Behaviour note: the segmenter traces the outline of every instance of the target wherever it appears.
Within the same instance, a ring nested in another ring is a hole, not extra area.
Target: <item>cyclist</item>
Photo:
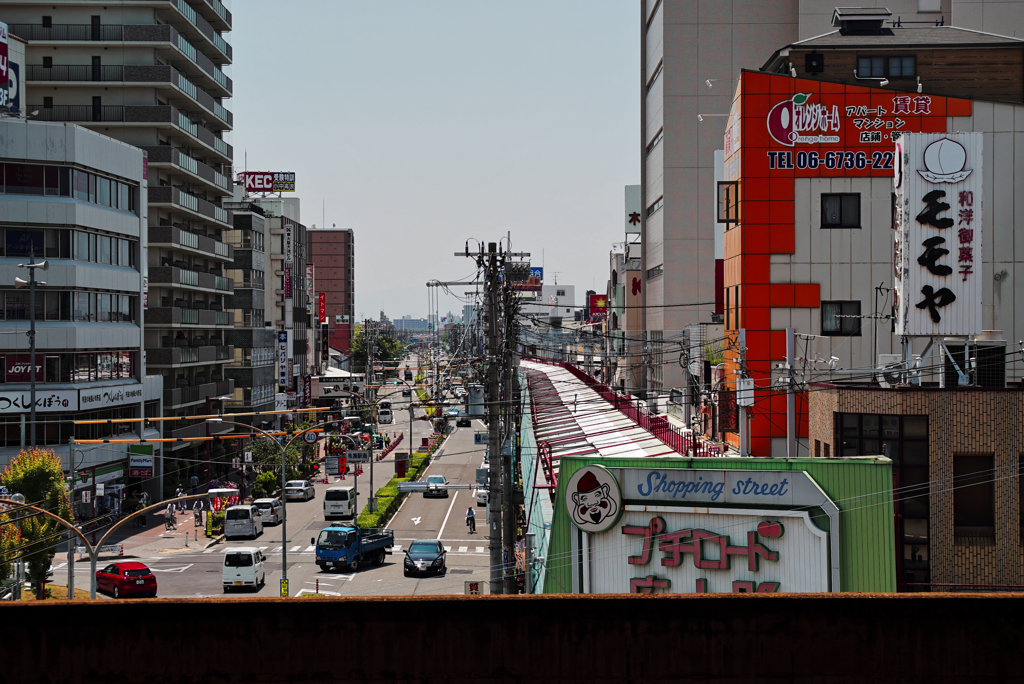
[[[466,515],[466,523],[470,530],[470,534],[474,534],[476,532],[475,517],[475,510],[471,505],[467,510]]]

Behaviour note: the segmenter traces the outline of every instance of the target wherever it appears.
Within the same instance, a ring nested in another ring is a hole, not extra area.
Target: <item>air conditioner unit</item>
[[[882,388],[888,388],[893,386],[907,384],[907,371],[901,354],[879,354],[877,368],[880,372],[876,373],[876,380]]]

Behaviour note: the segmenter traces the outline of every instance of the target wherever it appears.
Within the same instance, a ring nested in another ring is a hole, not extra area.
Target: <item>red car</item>
[[[115,598],[133,595],[147,595],[155,597],[157,593],[157,581],[151,570],[144,564],[136,562],[122,562],[109,565],[96,573],[97,590],[111,594]]]

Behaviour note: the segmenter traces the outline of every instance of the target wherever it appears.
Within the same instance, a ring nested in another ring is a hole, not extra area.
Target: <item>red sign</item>
[[[607,297],[603,294],[594,294],[589,296],[589,304],[590,320],[595,321],[607,319]]]
[[[31,370],[30,358],[30,354],[7,354],[5,364],[5,374],[6,382],[10,383],[17,382],[31,382],[30,372]],[[35,374],[37,382],[43,382],[43,357],[37,353],[36,362],[36,369]]]
[[[242,175],[244,180],[246,192],[273,192],[273,172],[244,172]]]
[[[9,79],[8,64],[8,32],[6,23],[0,22],[0,83],[7,84]],[[3,100],[0,104],[7,105],[7,89],[5,84],[3,96]]]
[[[319,321],[322,325],[327,322],[326,305],[326,293],[322,292],[319,295],[319,307],[318,311],[319,317]]]

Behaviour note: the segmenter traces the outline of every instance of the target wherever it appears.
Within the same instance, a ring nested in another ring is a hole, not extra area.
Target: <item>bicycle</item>
[[[470,529],[470,534],[475,534],[476,532],[475,516],[467,516],[466,519],[468,525]]]

